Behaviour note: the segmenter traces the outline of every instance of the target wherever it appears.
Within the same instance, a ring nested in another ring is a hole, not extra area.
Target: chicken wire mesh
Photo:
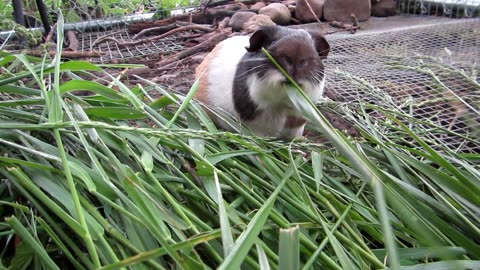
[[[429,134],[422,134],[423,138],[437,148],[445,148],[461,152],[480,152],[480,89],[479,78],[474,76],[478,73],[477,62],[480,57],[480,19],[463,19],[406,28],[374,31],[360,35],[334,35],[329,37],[332,50],[326,62],[327,70],[327,87],[335,93],[338,98],[348,106],[355,106],[359,104],[373,104],[382,109],[398,112],[399,118],[415,130],[430,130]],[[380,112],[374,111],[369,113],[384,124],[388,122]],[[409,136],[403,136],[408,141]]]
[[[141,58],[145,61],[148,61],[150,57],[155,57],[160,54],[168,54],[177,51],[183,50],[184,46],[179,41],[185,34],[185,33],[158,40],[143,39],[143,41],[133,46],[121,46],[123,44],[135,41],[126,29],[113,29],[108,31],[96,32],[87,32],[79,35],[79,41],[81,45],[82,51],[96,51],[100,53],[100,57],[91,58],[91,62],[100,63],[121,62],[123,60],[127,60],[133,58]],[[101,41],[106,37],[110,38],[106,41]]]
[[[399,0],[398,3],[398,10],[400,14],[409,14],[432,15],[455,18],[465,18],[476,17],[480,15],[480,0]]]

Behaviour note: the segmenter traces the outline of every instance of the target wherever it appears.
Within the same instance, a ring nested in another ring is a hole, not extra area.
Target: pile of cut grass
[[[391,128],[398,131],[388,133],[361,108],[354,119],[364,139],[354,140],[333,129],[318,111],[294,88],[289,93],[292,101],[329,140],[330,144],[321,145],[305,140],[288,142],[218,131],[196,101],[190,99],[196,85],[187,97],[166,93],[158,100],[151,99],[149,93],[163,90],[155,86],[129,88],[114,77],[110,88],[80,78],[87,73],[103,71],[99,67],[86,62],[38,59],[18,55],[2,54],[0,60],[3,75],[0,79],[0,214],[4,217],[0,222],[0,268],[5,269],[122,269],[240,269],[383,269],[480,269],[480,154],[462,154],[444,149],[441,153],[425,142],[423,133],[397,121],[399,112],[384,110]],[[407,144],[389,134],[400,134],[414,140],[416,145]],[[96,94],[91,96],[75,96],[71,91],[86,90]],[[62,36],[56,41],[60,52]]]

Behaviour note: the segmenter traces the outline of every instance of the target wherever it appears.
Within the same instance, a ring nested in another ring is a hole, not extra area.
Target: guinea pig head
[[[287,73],[293,79],[303,88],[314,88],[323,83],[324,75],[324,66],[322,60],[326,58],[330,50],[330,46],[323,36],[318,32],[302,30],[297,30],[276,26],[271,27],[264,27],[254,33],[250,39],[250,45],[247,49],[248,52],[260,52],[262,47],[266,49]],[[274,83],[283,84],[288,83],[288,79],[279,72],[270,72],[269,79]]]

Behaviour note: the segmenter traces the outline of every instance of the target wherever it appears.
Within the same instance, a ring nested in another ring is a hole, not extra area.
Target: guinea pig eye
[[[299,65],[300,67],[304,67],[308,65],[308,60],[306,59],[302,59],[301,61],[300,59]]]
[[[293,63],[292,59],[290,57],[286,56],[285,58],[284,56],[285,61],[288,65],[292,65]]]

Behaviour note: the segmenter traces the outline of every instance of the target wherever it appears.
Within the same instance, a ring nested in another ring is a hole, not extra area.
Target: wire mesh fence
[[[404,122],[429,127],[431,131],[427,136],[431,144],[463,152],[480,152],[480,89],[479,78],[475,77],[478,71],[477,63],[480,58],[480,19],[454,20],[440,24],[430,24],[422,26],[373,32],[369,34],[347,37],[343,35],[330,37],[332,52],[327,60],[328,74],[327,86],[348,106],[355,106],[360,103],[373,104],[383,109],[397,111],[402,115]],[[380,121],[386,121],[378,111],[370,112]]]
[[[87,32],[80,35],[79,34],[82,51],[96,51],[100,53],[99,57],[91,58],[92,62],[99,63],[121,62],[129,59],[142,57],[144,60],[148,60],[148,57],[156,56],[162,54],[167,54],[185,49],[182,43],[178,41],[183,35],[176,35],[166,38],[158,40],[150,40],[146,39],[137,45],[131,46],[121,46],[122,43],[130,42],[133,40],[131,34],[125,29],[114,29],[100,32]],[[95,43],[95,42],[105,37],[110,37],[109,41]]]
[[[454,18],[463,18],[478,17],[480,14],[480,0],[399,0],[398,3],[398,9],[401,14],[410,14],[429,15],[433,15]]]
[[[63,0],[59,1],[49,0],[44,0],[40,2],[45,6],[51,25],[55,22],[57,15],[57,10],[61,11],[67,23],[71,23],[88,22],[92,20],[101,20],[122,19],[126,21],[130,20],[130,15],[147,14],[151,14],[150,17],[154,15],[158,18],[167,17],[176,14],[185,12],[199,6],[199,0],[128,0],[124,1],[114,0]],[[23,19],[26,27],[33,28],[39,28],[43,26],[39,14],[39,7],[37,1],[19,1],[18,5],[13,4],[17,1],[6,0],[0,2],[0,14],[7,19],[16,20],[14,10],[23,15]],[[9,30],[4,28],[0,30]]]

